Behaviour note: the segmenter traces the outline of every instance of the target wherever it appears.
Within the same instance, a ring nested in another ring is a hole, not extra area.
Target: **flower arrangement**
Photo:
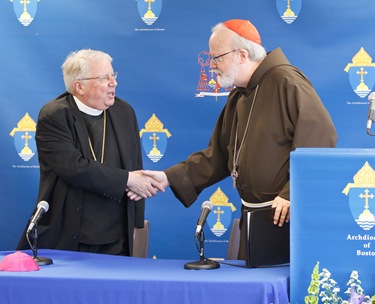
[[[375,295],[371,297],[369,295],[365,295],[363,290],[361,286],[361,282],[357,271],[352,271],[350,278],[347,284],[348,288],[344,293],[348,296],[348,300],[345,300],[340,297],[340,289],[337,285],[337,282],[331,277],[331,273],[325,268],[319,273],[319,262],[317,262],[315,266],[311,275],[311,281],[309,286],[307,290],[308,294],[305,298],[305,304],[318,304],[320,299],[323,304],[375,304]]]

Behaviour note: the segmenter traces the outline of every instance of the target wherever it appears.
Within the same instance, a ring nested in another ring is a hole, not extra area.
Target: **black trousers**
[[[94,253],[105,254],[118,255],[129,256],[128,247],[127,243],[125,243],[123,239],[121,239],[117,241],[112,243],[107,244],[93,245],[89,244],[79,243],[79,247],[78,251],[85,252]]]

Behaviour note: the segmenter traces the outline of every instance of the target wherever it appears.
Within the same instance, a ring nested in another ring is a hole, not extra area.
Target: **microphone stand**
[[[220,264],[216,261],[210,260],[204,257],[204,234],[203,229],[202,229],[197,237],[197,240],[199,237],[200,247],[199,251],[200,255],[200,260],[192,262],[186,263],[184,266],[185,269],[189,270],[193,269],[198,270],[203,269],[207,270],[220,268]]]
[[[37,229],[37,225],[35,225],[31,232],[32,233],[33,243],[33,244],[30,243],[28,235],[27,235],[27,239],[29,242],[29,244],[33,252],[33,258],[38,265],[41,266],[53,264],[53,262],[51,258],[38,257],[37,252],[37,240],[38,236]],[[27,234],[27,232],[25,233]]]

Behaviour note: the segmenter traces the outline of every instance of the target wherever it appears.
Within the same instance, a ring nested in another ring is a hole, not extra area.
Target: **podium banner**
[[[373,270],[375,263],[375,149],[321,149],[306,148],[297,150],[291,154],[291,303],[340,303],[345,300],[351,303],[368,303],[375,294],[375,274]]]

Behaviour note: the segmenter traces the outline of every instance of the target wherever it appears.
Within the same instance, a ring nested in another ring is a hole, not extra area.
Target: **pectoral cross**
[[[238,177],[237,167],[235,166],[233,166],[233,169],[231,173],[231,176],[233,180],[233,188],[236,188],[236,181]]]

